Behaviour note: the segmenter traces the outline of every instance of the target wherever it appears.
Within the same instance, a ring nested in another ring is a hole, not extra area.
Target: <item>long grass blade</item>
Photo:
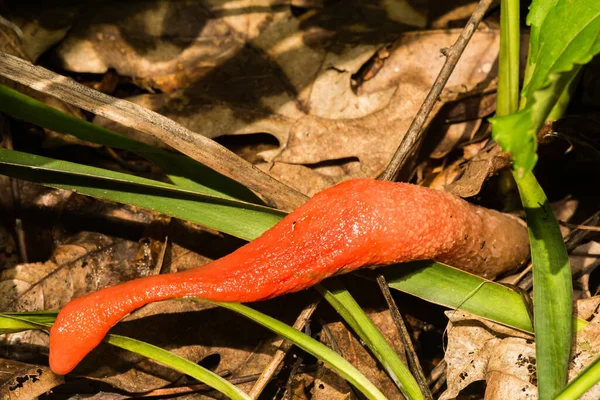
[[[294,343],[297,346],[327,364],[343,377],[362,393],[367,399],[376,399],[385,400],[386,398],[380,391],[351,364],[325,345],[289,326],[275,319],[246,306],[234,303],[211,302],[238,313],[260,324]]]
[[[371,320],[365,313],[352,296],[338,281],[333,280],[323,285],[317,285],[316,288],[321,294],[340,315],[364,342],[384,368],[388,374],[407,399],[425,399],[418,384],[410,371]],[[326,287],[328,286],[333,288],[331,290]]]
[[[286,214],[271,208],[183,189],[174,185],[131,175],[98,168],[0,148],[0,173],[16,178],[22,179],[61,189],[75,190],[79,193],[107,200],[134,205],[198,223],[223,232],[248,240],[252,240],[271,227]]]
[[[109,334],[105,340],[107,343],[141,355],[166,365],[176,370],[192,377],[202,382],[234,400],[250,400],[249,396],[234,385],[213,372],[195,363],[168,351],[153,345],[131,338],[113,334]]]

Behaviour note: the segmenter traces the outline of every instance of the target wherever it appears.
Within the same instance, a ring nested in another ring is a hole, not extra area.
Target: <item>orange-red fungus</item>
[[[111,327],[130,312],[151,302],[180,297],[194,297],[227,302],[252,302],[306,289],[328,277],[367,266],[374,267],[416,260],[433,259],[491,278],[520,264],[527,258],[529,250],[527,233],[522,223],[514,217],[472,205],[450,194],[409,184],[360,179],[345,182],[320,192],[257,239],[228,255],[209,264],[181,272],[138,279],[77,298],[63,308],[51,330],[50,341],[50,366],[55,373],[67,374],[93,349],[101,342]]]

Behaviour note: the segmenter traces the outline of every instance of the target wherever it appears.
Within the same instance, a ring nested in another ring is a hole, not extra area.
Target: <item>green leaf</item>
[[[233,303],[211,302],[212,303],[236,312],[260,324],[290,341],[300,348],[327,364],[343,377],[362,393],[367,399],[379,399],[384,400],[387,398],[351,364],[335,352],[323,344],[295,329],[294,328],[244,305]]]
[[[522,91],[521,100],[521,112],[492,119],[493,137],[501,146],[503,150],[512,153],[517,178],[522,177],[534,168],[537,158],[536,154],[537,144],[536,135],[558,101],[560,97],[581,67],[600,51],[600,3],[596,0],[553,0],[534,2],[529,20],[536,27],[531,39],[529,59],[526,74],[526,84]]]
[[[501,25],[501,31],[499,61],[498,82],[496,116],[508,115],[518,110],[519,104],[519,74],[520,70],[519,66],[520,58],[520,0],[502,0],[500,21]]]
[[[334,308],[364,342],[384,368],[388,374],[401,391],[404,396],[409,399],[423,399],[424,397],[420,389],[418,384],[410,371],[371,320],[365,313],[351,295],[338,280],[329,280],[326,284],[314,286],[321,294]],[[330,291],[326,286],[333,287]]]
[[[574,378],[554,400],[574,400],[578,399],[587,391],[600,381],[600,357],[597,358]]]
[[[450,308],[464,310],[487,319],[528,332],[533,331],[528,311],[520,294],[506,286],[500,284],[443,264],[432,261],[420,261],[387,267],[382,270],[390,287],[421,298],[427,301],[445,306]]]
[[[532,57],[538,54],[540,45],[540,29],[549,11],[554,7],[558,0],[533,0],[530,7],[530,11],[527,16],[526,23],[531,26],[530,34],[528,66],[532,63],[534,58]],[[530,75],[532,71],[527,71],[526,76]],[[529,81],[530,77],[525,80],[526,85]],[[529,66],[526,70],[530,70]]]
[[[79,193],[107,200],[138,206],[197,223],[244,239],[251,240],[259,236],[282,218],[286,214],[271,208],[183,189],[174,185],[122,173],[5,149],[0,149],[0,173],[16,178],[23,179],[53,187],[75,191]]]
[[[131,351],[166,365],[178,371],[190,376],[222,393],[232,399],[237,400],[250,400],[249,396],[234,385],[211,371],[182,357],[153,345],[134,339],[118,335],[109,334],[105,340],[109,344]]]
[[[51,326],[55,319],[57,312],[53,311],[41,311],[43,312],[21,313],[0,313],[0,334],[21,332],[28,330],[34,330],[45,329]]]
[[[568,256],[560,230],[545,194],[532,173],[530,172],[521,179],[517,179],[517,183],[527,218],[533,267],[534,293],[534,322],[536,337],[536,350],[539,399],[553,399],[566,384],[572,338],[572,289],[571,272]]]
[[[175,185],[197,192],[225,198],[245,200],[253,203],[264,204],[251,191],[240,184],[185,156],[157,149],[125,136],[80,119],[48,106],[43,103],[5,86],[0,84],[0,110],[14,117],[61,133],[68,134],[83,140],[102,145],[130,151],[135,153],[158,165],[167,175]]]

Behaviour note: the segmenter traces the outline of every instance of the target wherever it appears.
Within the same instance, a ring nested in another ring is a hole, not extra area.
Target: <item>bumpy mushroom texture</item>
[[[95,347],[100,343],[110,328],[131,311],[151,302],[178,297],[197,297],[215,301],[248,302],[262,300],[305,289],[333,275],[347,272],[366,266],[381,266],[417,260],[435,259],[491,279],[523,263],[529,255],[527,230],[520,220],[504,214],[472,205],[450,194],[409,184],[359,179],[348,181],[322,191],[255,240],[227,256],[206,265],[183,272],[142,278],[86,295],[69,303],[59,314],[50,334],[50,366],[55,373],[67,374]]]

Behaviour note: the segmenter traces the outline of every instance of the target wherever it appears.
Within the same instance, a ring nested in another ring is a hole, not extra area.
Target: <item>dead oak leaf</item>
[[[448,365],[447,376],[448,388],[439,399],[455,398],[470,383],[484,379],[487,385],[484,399],[501,399],[530,400],[537,399],[537,386],[535,350],[535,344],[532,336],[505,326],[481,319],[471,314],[460,311],[447,311],[450,322],[448,328],[448,345],[445,358]],[[574,333],[575,339],[571,352],[572,358],[569,365],[569,381],[573,378],[600,355],[600,314],[597,313],[600,295],[589,299],[579,300],[576,304],[576,312],[579,318],[593,318],[584,329]],[[597,384],[580,398],[587,400],[597,399],[600,394],[600,384]]]

